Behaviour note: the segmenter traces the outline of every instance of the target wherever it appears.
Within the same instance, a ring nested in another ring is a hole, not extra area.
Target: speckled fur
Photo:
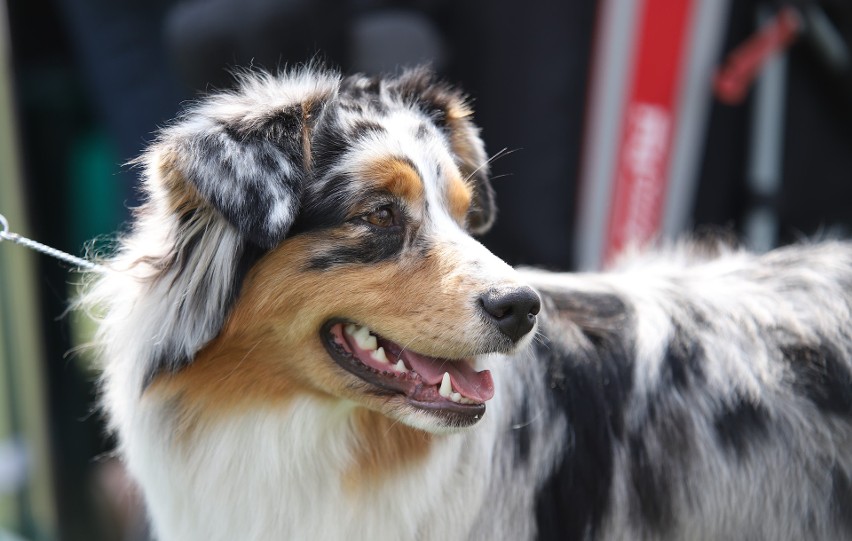
[[[95,277],[81,304],[100,315],[99,349],[103,365],[103,404],[126,464],[144,491],[154,530],[161,541],[297,539],[398,540],[847,539],[852,535],[852,292],[852,247],[840,242],[796,246],[759,256],[707,243],[688,243],[627,258],[613,271],[601,274],[559,274],[509,268],[469,235],[487,230],[495,216],[484,149],[462,94],[419,70],[393,78],[342,77],[332,72],[306,67],[282,75],[245,74],[237,90],[206,97],[168,127],[140,160],[147,200],[103,275]],[[456,427],[393,398],[381,397],[333,363],[319,343],[318,326],[332,316],[349,316],[430,355],[477,356],[477,364],[492,371],[497,389],[484,417],[473,427]],[[543,299],[537,329],[517,344],[509,344],[478,315],[478,296],[492,287],[531,284]],[[388,158],[424,185],[403,195],[376,192],[362,174]],[[357,217],[388,200],[405,211],[400,234],[380,237]],[[384,467],[357,468],[362,456],[380,457]]]

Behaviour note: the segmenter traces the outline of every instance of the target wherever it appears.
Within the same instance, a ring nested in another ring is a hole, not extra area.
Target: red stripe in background
[[[631,88],[624,108],[616,178],[613,184],[612,204],[605,250],[605,262],[610,263],[626,246],[646,243],[657,235],[660,229],[668,181],[667,174],[669,167],[681,75],[690,37],[689,28],[694,0],[643,0],[637,12],[638,29],[636,41]]]

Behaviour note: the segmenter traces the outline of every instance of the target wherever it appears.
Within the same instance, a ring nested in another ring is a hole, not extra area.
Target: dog
[[[243,73],[237,88],[203,98],[165,128],[138,161],[146,201],[82,301],[99,315],[98,347],[103,366],[102,402],[122,458],[143,491],[155,536],[162,541],[307,539],[400,540],[846,539],[852,536],[852,246],[841,242],[809,243],[756,255],[715,242],[686,242],[633,256],[605,274],[566,274],[511,268],[475,240],[496,218],[487,157],[466,96],[421,68],[386,77],[348,76],[311,65],[278,74]]]

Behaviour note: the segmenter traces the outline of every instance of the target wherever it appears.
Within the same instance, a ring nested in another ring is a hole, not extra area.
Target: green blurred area
[[[0,249],[0,511],[0,528],[17,532],[32,540],[55,538],[56,523],[52,492],[52,479],[47,440],[48,434],[45,406],[42,339],[39,331],[32,255],[4,241]],[[0,25],[0,57],[4,62],[0,69],[0,211],[23,235],[27,232],[16,125],[9,58],[7,26],[4,19]]]
[[[71,540],[91,541],[116,539],[112,503],[103,491],[103,459],[96,458],[109,448],[99,416],[93,413],[95,376],[85,352],[77,354],[76,347],[88,337],[86,318],[64,315],[80,280],[63,264],[9,242],[0,242],[0,541],[23,539],[28,541]],[[5,7],[0,2],[0,211],[8,220],[12,231],[81,256],[87,247],[101,253],[124,217],[118,159],[103,129],[89,111],[75,73],[62,63],[36,63],[16,72],[10,64],[9,38]]]

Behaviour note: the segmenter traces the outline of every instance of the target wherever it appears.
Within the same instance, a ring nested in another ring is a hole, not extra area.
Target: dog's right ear
[[[282,79],[267,75],[251,75],[243,79],[237,92],[214,95],[188,111],[173,125],[163,132],[160,142],[164,165],[173,169],[202,200],[215,209],[249,241],[264,249],[270,249],[282,241],[296,216],[304,180],[310,166],[310,139],[315,123],[319,121],[324,107],[337,94],[338,78],[332,74],[320,78],[314,72],[310,78],[297,76]],[[178,185],[169,187],[178,191],[178,200],[186,200]]]
[[[495,195],[489,179],[489,165],[483,142],[479,134],[479,128],[472,122],[472,111],[468,100],[460,90],[436,79],[432,72],[423,67],[405,72],[392,83],[404,100],[417,105],[426,112],[447,135],[452,152],[461,173],[470,183],[473,190],[473,203],[467,218],[469,231],[474,234],[483,234],[488,231],[495,221],[496,212]]]

